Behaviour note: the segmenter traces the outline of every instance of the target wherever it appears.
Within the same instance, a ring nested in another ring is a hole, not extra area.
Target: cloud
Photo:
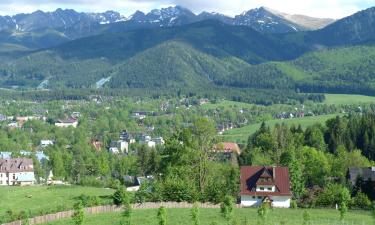
[[[211,11],[220,12],[229,15],[234,15],[256,7],[265,6],[279,11],[296,14],[302,14],[319,17],[323,17],[340,18],[354,13],[359,10],[375,5],[375,0],[285,0],[198,0],[0,0],[0,14],[13,14],[23,12],[31,12],[38,9],[46,11],[50,11],[59,8],[72,8],[81,11],[92,11],[96,12],[108,10],[116,10],[128,15],[132,13],[136,10],[139,10],[147,12],[154,8],[160,8],[173,5],[180,5],[190,9],[197,13],[204,11]]]

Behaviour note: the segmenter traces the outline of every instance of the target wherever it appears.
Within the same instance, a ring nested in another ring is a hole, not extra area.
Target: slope
[[[207,88],[214,85],[232,72],[249,65],[241,60],[231,57],[224,59],[219,59],[204,53],[200,52],[189,45],[181,42],[170,41],[147,50],[112,68],[109,74],[112,78],[110,85],[111,88],[182,88]]]

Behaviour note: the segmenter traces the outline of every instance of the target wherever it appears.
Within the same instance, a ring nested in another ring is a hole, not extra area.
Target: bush
[[[319,194],[317,198],[316,204],[320,206],[333,206],[336,204],[340,204],[345,203],[347,206],[350,201],[350,195],[349,190],[345,187],[341,185],[337,184],[328,184],[326,188],[320,193]]]
[[[124,187],[118,187],[118,188],[114,194],[113,195],[113,202],[115,205],[120,206],[128,202],[130,202],[130,197],[128,193],[125,189]]]
[[[222,202],[220,206],[221,208],[221,212],[224,218],[228,220],[230,220],[232,217],[234,206],[234,199],[230,196],[226,195],[228,196],[225,196],[224,201]]]
[[[268,215],[269,209],[270,207],[268,203],[262,203],[258,209],[257,211],[258,215],[261,220],[263,224],[266,224],[266,220]]]
[[[291,202],[291,206],[289,206],[293,209],[297,209],[298,208],[296,200],[292,200]]]
[[[194,225],[200,225],[199,216],[199,208],[197,203],[196,202],[193,206],[192,211],[191,209],[191,213],[193,224]]]
[[[303,214],[303,225],[310,225],[311,223],[311,218],[310,214],[306,209]]]
[[[97,196],[90,196],[83,194],[79,196],[78,199],[79,200],[81,201],[84,207],[91,207],[101,205],[101,201],[99,197]]]
[[[82,202],[77,202],[74,206],[74,213],[72,217],[73,221],[75,225],[79,225],[83,224],[84,218],[84,213],[83,206]]]
[[[166,208],[164,207],[160,207],[158,211],[158,214],[157,214],[159,222],[159,225],[166,225],[167,223],[167,215]]]
[[[364,209],[369,209],[371,205],[371,201],[369,199],[367,195],[362,192],[358,192],[356,196],[352,199],[352,206],[357,208]]]

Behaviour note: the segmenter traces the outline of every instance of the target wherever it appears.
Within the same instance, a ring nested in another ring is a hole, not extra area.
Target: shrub
[[[196,202],[193,206],[192,211],[191,209],[191,213],[193,224],[194,225],[200,225],[199,214],[199,208],[197,203]]]
[[[352,199],[352,203],[354,207],[364,209],[369,209],[371,205],[371,201],[369,199],[367,195],[362,192],[358,192],[356,196]]]
[[[303,214],[303,225],[310,225],[311,223],[311,218],[310,214],[306,209]]]
[[[342,203],[341,204],[339,209],[340,213],[340,220],[343,221],[348,210],[348,209],[345,202],[344,202]]]
[[[264,225],[266,222],[266,220],[268,215],[269,209],[270,207],[268,203],[262,203],[258,209],[257,211],[258,215]]]
[[[113,203],[118,206],[120,206],[126,203],[126,202],[130,202],[130,197],[128,193],[127,192],[124,187],[118,187],[118,188],[114,194],[113,195]]]
[[[335,184],[328,184],[326,188],[320,193],[319,194],[317,198],[316,204],[320,206],[333,206],[336,204],[340,204],[345,203],[347,206],[350,200],[350,195],[349,190],[345,187],[341,185]]]
[[[296,200],[292,200],[291,203],[291,208],[294,209],[298,208]]]
[[[84,220],[84,213],[82,201],[81,203],[80,201],[78,202],[74,205],[74,213],[72,217],[73,221],[75,225],[82,225]]]
[[[83,194],[78,197],[79,202],[80,201],[81,201],[84,207],[90,207],[97,206],[101,204],[101,200],[100,199],[98,196],[90,196]]]
[[[158,211],[158,214],[157,214],[159,222],[159,225],[166,225],[167,223],[167,215],[166,208],[164,207],[160,207]]]
[[[228,220],[230,220],[232,217],[232,215],[234,207],[234,199],[230,196],[226,195],[228,196],[225,196],[224,200],[221,204],[220,206],[221,208],[221,212],[224,218]]]

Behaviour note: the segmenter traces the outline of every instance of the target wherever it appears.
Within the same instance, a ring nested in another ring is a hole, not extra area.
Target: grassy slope
[[[274,209],[269,213],[266,224],[279,224],[282,222],[289,225],[299,225],[303,224],[303,210],[281,209]],[[311,217],[311,224],[318,225],[328,225],[339,224],[339,212],[331,209],[316,209],[314,210],[309,210]],[[158,225],[157,216],[157,209],[147,209],[145,210],[134,210],[132,217],[132,224],[143,225]],[[167,221],[169,225],[191,225],[191,213],[190,209],[167,209],[167,213],[168,217]],[[118,214],[109,213],[111,214],[102,214],[86,217],[84,224],[87,225],[108,225],[119,224],[121,216]],[[200,209],[200,223],[203,225],[215,224],[220,225],[229,224],[221,217],[219,209]],[[346,218],[345,222],[354,225],[371,224],[372,220],[370,213],[359,211],[357,212],[349,212]],[[246,209],[236,209],[234,216],[242,224],[246,217],[248,224],[256,224],[258,221],[256,208],[248,208]],[[71,219],[66,219],[57,222],[47,223],[50,225],[73,225]]]
[[[205,109],[206,110],[222,108],[226,109],[229,108],[249,109],[251,109],[253,106],[253,104],[244,103],[240,102],[228,101],[229,100],[224,100],[214,104],[210,103],[202,105],[201,108]]]
[[[332,118],[336,116],[335,114],[330,114],[332,115],[326,115],[311,117],[300,118],[288,119],[282,120],[278,119],[267,121],[266,122],[267,125],[271,127],[275,126],[277,124],[281,124],[283,123],[289,125],[299,125],[299,123],[302,127],[306,127],[312,125],[316,123],[323,123],[329,119]],[[257,123],[257,124],[248,125],[241,128],[230,130],[224,133],[223,138],[227,141],[234,141],[240,143],[246,143],[249,136],[257,131],[260,127],[261,123]]]
[[[0,187],[0,194],[1,198],[0,207],[0,217],[2,217],[6,211],[10,209],[15,212],[26,211],[30,211],[34,215],[40,212],[56,211],[56,209],[61,209],[72,208],[73,204],[77,201],[75,198],[83,194],[91,196],[100,196],[104,197],[112,194],[114,190],[100,188],[84,187],[44,187],[35,186],[33,187]]]
[[[327,94],[325,95],[326,99],[324,102],[324,104],[328,104],[345,105],[357,104],[366,103],[375,103],[375,97],[359,95],[355,95],[339,94]]]

